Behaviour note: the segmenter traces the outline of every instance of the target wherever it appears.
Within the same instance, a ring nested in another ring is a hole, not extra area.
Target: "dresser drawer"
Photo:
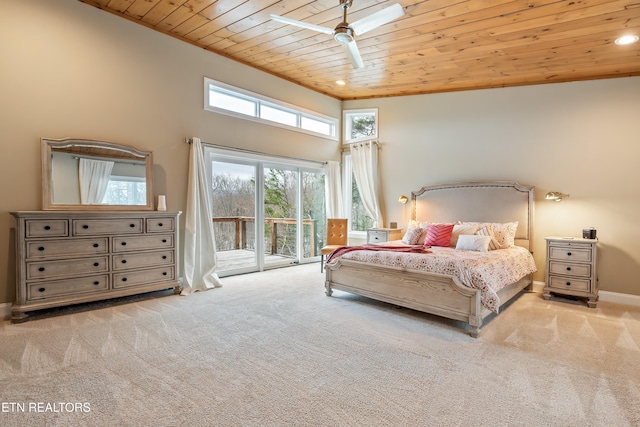
[[[146,270],[141,270],[117,273],[113,275],[113,284],[114,288],[121,288],[166,281],[173,281],[175,277],[175,270],[174,266],[168,266],[164,267],[160,267]]]
[[[173,235],[161,235],[156,235],[131,236],[127,237],[123,236],[113,238],[112,252],[123,252],[130,251],[154,249],[173,248],[174,246],[174,242]]]
[[[107,255],[102,257],[98,257],[52,261],[31,262],[27,264],[27,280],[40,279],[46,279],[58,276],[76,276],[82,274],[90,274],[105,273],[109,271],[109,265]]]
[[[27,300],[39,300],[58,297],[104,291],[109,289],[109,275],[99,275],[80,278],[58,280],[34,283],[27,284]]]
[[[564,246],[549,246],[549,259],[560,260],[572,261],[585,262],[591,262],[591,257],[592,251],[589,249],[579,248]]]
[[[553,261],[549,261],[549,273],[554,274],[572,276],[581,277],[585,277],[589,278],[591,275],[591,264],[582,264],[568,263]]]
[[[76,219],[72,220],[72,227],[73,235],[77,236],[90,235],[100,235],[107,234],[111,235],[116,234],[139,234],[143,232],[143,218],[132,218],[130,219]]]
[[[116,271],[128,269],[139,268],[160,265],[170,265],[174,263],[174,250],[167,250],[165,251],[128,254],[114,255],[113,258],[113,270]]]
[[[87,239],[55,240],[47,240],[26,242],[26,260],[49,258],[59,258],[72,256],[108,254],[108,237],[103,238]]]
[[[571,290],[576,291],[580,291],[591,292],[591,282],[590,280],[571,278],[572,277],[549,276],[548,287],[553,288],[560,290],[570,291]]]
[[[68,220],[25,220],[25,228],[26,238],[56,237],[67,237],[69,234]]]
[[[146,221],[146,229],[148,233],[171,232],[175,231],[175,222],[173,218],[168,217],[166,218],[148,218]]]

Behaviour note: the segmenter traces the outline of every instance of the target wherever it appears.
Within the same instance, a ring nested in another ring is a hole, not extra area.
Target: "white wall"
[[[40,138],[74,137],[112,141],[154,152],[154,190],[156,194],[167,194],[168,210],[185,210],[189,145],[184,144],[184,138],[195,136],[206,142],[233,146],[274,154],[316,160],[339,159],[338,143],[300,133],[204,111],[203,89],[205,76],[327,115],[340,118],[341,102],[232,61],[74,0],[2,0],[0,19],[0,89],[2,108],[0,131],[0,178],[1,182],[0,215],[0,304],[14,299],[14,252],[11,228],[15,225],[9,211],[41,209]]]
[[[599,282],[602,290],[640,295],[640,229],[636,222],[640,208],[640,165],[640,77],[594,81],[354,101],[343,102],[343,109],[379,107],[381,151],[380,159],[387,220],[405,224],[409,217],[409,206],[403,209],[396,198],[426,185],[463,180],[513,180],[536,186],[535,239],[534,255],[539,270],[534,279],[544,281],[545,235],[581,236],[581,229],[592,226],[597,229],[600,242]],[[570,193],[570,198],[558,203],[542,200],[547,191]]]

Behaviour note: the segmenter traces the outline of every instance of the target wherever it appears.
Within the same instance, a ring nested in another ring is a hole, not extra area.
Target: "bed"
[[[325,294],[330,297],[335,289],[412,309],[465,322],[472,337],[478,337],[484,320],[489,316],[499,313],[500,308],[518,296],[524,289],[531,290],[535,264],[531,255],[533,240],[533,199],[534,187],[510,181],[491,181],[487,182],[463,182],[426,186],[411,193],[411,223],[478,224],[479,229],[484,224],[511,224],[514,229],[511,243],[513,247],[478,253],[443,247],[432,247],[427,254],[395,252],[391,249],[379,248],[375,251],[365,250],[353,250],[328,260],[326,267]],[[462,256],[462,252],[469,252],[474,265],[493,264],[495,258],[506,258],[510,251],[522,260],[517,262],[526,265],[521,272],[511,271],[498,279],[491,278],[486,269],[470,273],[466,268],[459,268],[454,259]],[[446,267],[435,271],[423,266],[427,261],[420,261],[418,257],[428,257],[429,261]],[[477,283],[469,276],[476,276],[481,280],[492,280],[496,283]],[[393,245],[408,246],[404,244],[393,242]]]

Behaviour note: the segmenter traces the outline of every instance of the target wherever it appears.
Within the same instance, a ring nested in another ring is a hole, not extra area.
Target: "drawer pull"
[[[94,248],[98,248],[99,246],[99,244],[98,243],[94,243],[93,246]]]
[[[130,224],[130,227],[133,228],[135,227],[135,224],[131,223],[133,224]]]
[[[44,267],[40,267],[38,270],[41,272],[45,271],[45,268]]]
[[[161,227],[163,226],[163,223],[158,223],[158,226]]]
[[[97,262],[93,264],[94,267],[98,267],[99,265],[99,263]]]
[[[571,282],[566,282],[566,286],[570,286],[571,284]]]
[[[83,229],[88,229],[89,227],[89,226],[85,224],[85,225],[82,226]]]
[[[43,292],[47,289],[43,287],[42,287],[38,289],[39,292]]]
[[[95,285],[99,285],[100,282],[98,281],[94,281],[93,284]]]
[[[163,258],[162,259],[166,260],[167,258],[167,256],[165,255],[161,257]]]
[[[566,269],[567,271],[571,271],[571,267],[567,267]]]
[[[573,254],[571,252],[567,252],[567,256],[571,256]]]
[[[44,230],[48,230],[47,231],[51,229],[52,228],[48,225],[46,225],[45,227],[44,225]]]
[[[163,276],[167,276],[169,274],[167,272],[163,272],[162,274]]]
[[[121,244],[122,246],[126,246],[126,242],[122,242]]]
[[[165,243],[168,241],[165,239],[163,239],[162,242]]]
[[[122,282],[126,282],[127,280],[126,276],[125,278],[124,276],[122,279]]]
[[[126,264],[127,262],[128,261],[124,259],[120,262],[123,264]]]
[[[41,246],[41,247],[38,248],[38,251],[44,251],[45,249],[45,248]]]

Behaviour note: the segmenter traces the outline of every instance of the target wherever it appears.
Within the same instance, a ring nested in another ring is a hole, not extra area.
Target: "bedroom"
[[[274,154],[322,160],[339,160],[339,143],[209,113],[202,109],[202,78],[207,76],[331,116],[340,116],[342,109],[378,107],[380,116],[381,170],[387,220],[405,224],[409,212],[396,202],[397,198],[430,183],[466,180],[513,179],[536,186],[536,199],[534,256],[539,270],[533,280],[544,281],[544,235],[579,235],[583,227],[597,227],[601,254],[600,275],[601,298],[638,305],[640,264],[639,230],[635,222],[639,205],[637,184],[640,178],[637,160],[640,154],[640,76],[579,82],[353,101],[339,101],[218,56],[72,0],[51,2],[4,0],[0,29],[1,39],[14,41],[4,46],[0,76],[4,103],[1,139],[0,176],[3,182],[0,224],[0,303],[7,314],[14,296],[11,239],[13,221],[8,211],[40,209],[40,137],[89,137],[121,142],[154,151],[156,194],[167,194],[169,210],[184,210],[188,152],[183,138],[195,136],[207,141]],[[559,204],[542,200],[548,190],[571,194]],[[31,15],[30,24],[22,25],[21,16]]]
[[[544,235],[579,236],[583,227],[596,227],[601,243],[600,289],[634,300],[640,297],[636,278],[640,272],[639,230],[635,227],[637,167],[638,104],[639,77],[349,101],[339,101],[190,46],[73,1],[65,1],[53,8],[33,1],[7,3],[3,38],[21,40],[6,47],[2,79],[5,97],[13,105],[5,112],[2,143],[3,181],[14,182],[19,177],[20,186],[4,187],[2,212],[40,209],[39,138],[87,137],[120,142],[154,151],[156,194],[167,194],[169,210],[184,210],[188,152],[183,138],[195,136],[209,142],[273,154],[317,160],[340,160],[337,142],[205,112],[202,108],[202,78],[206,76],[337,118],[343,109],[379,108],[381,151],[380,155],[383,207],[387,220],[402,224],[409,220],[409,209],[396,202],[397,198],[427,184],[455,181],[509,179],[536,186],[535,240],[533,249],[539,271],[533,280],[544,281]],[[0,278],[0,303],[8,304],[15,294],[6,275]],[[548,190],[568,193],[571,197],[560,203],[546,203],[540,199]],[[7,214],[1,219],[3,240],[7,243],[13,219]],[[9,271],[9,244],[0,247],[2,271]],[[10,15],[33,14],[34,23],[26,28]]]

